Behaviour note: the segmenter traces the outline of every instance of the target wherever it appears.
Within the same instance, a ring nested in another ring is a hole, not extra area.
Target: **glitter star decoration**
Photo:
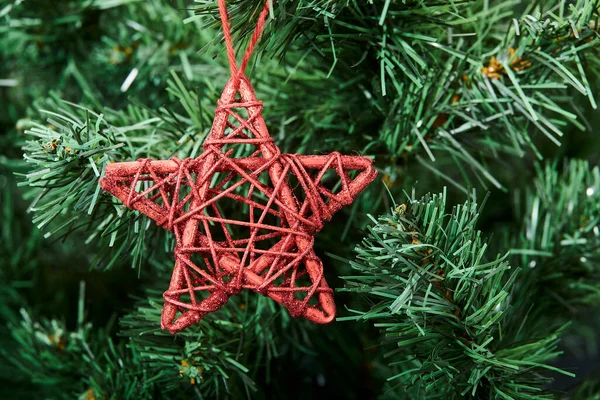
[[[266,0],[240,66],[237,65],[225,0],[218,0],[231,77],[219,99],[212,128],[203,145],[203,153],[195,159],[176,159],[156,161],[145,159],[108,165],[100,182],[102,188],[121,199],[126,206],[144,213],[158,224],[174,233],[176,239],[174,272],[168,289],[164,294],[165,302],[161,319],[161,327],[175,333],[197,322],[206,314],[217,310],[227,302],[228,298],[244,289],[250,289],[269,297],[285,306],[293,316],[301,316],[317,323],[328,323],[336,316],[332,291],[324,280],[322,263],[313,250],[314,236],[338,209],[350,203],[377,175],[369,158],[357,156],[343,156],[336,152],[328,155],[303,156],[296,154],[282,154],[269,134],[262,116],[262,106],[244,72],[264,27],[270,4]]]
[[[328,323],[336,316],[333,295],[324,278],[322,263],[313,250],[314,236],[338,209],[350,203],[375,177],[377,173],[368,157],[344,156],[337,153],[309,156],[282,154],[269,134],[262,116],[262,103],[256,100],[253,88],[244,75],[237,82],[232,77],[219,100],[212,129],[203,146],[204,152],[195,159],[175,159],[156,161],[145,159],[107,165],[101,184],[102,188],[119,198],[127,207],[138,210],[174,233],[176,240],[174,272],[168,289],[165,293],[161,326],[174,333],[197,322],[206,314],[223,306],[230,296],[244,289],[254,290],[284,305],[293,316],[302,316],[316,323]],[[239,153],[251,154],[246,157],[235,157]]]

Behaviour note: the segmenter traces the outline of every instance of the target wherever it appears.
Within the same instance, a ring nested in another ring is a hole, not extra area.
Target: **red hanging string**
[[[227,11],[226,0],[218,0],[219,9],[228,56],[231,75],[238,83],[250,59],[254,49],[264,29],[267,14],[269,10],[269,0],[267,0],[259,16],[256,26],[249,44],[243,57],[241,65],[238,69],[231,33],[231,29],[229,21],[229,17]]]

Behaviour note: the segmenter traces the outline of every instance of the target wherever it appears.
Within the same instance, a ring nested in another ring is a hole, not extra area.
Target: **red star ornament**
[[[100,183],[103,189],[117,197],[128,207],[139,211],[174,233],[176,238],[175,265],[169,288],[165,293],[161,327],[175,333],[197,322],[207,313],[215,311],[225,304],[230,296],[244,289],[253,290],[269,297],[286,307],[293,316],[302,316],[316,323],[328,323],[335,318],[334,296],[323,275],[323,264],[313,251],[314,236],[338,209],[350,203],[377,175],[370,158],[358,156],[345,156],[335,152],[328,155],[303,156],[296,154],[282,154],[269,134],[262,116],[262,103],[257,101],[253,88],[244,75],[229,80],[219,101],[211,131],[203,145],[204,153],[194,159],[175,159],[156,161],[145,159],[108,165]]]

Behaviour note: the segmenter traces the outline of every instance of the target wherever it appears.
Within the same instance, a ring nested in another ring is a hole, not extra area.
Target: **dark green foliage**
[[[125,349],[121,344],[118,348],[107,334],[109,330],[95,328],[89,323],[84,322],[83,307],[85,286],[82,281],[80,291],[79,312],[76,329],[69,331],[64,321],[43,319],[37,322],[24,308],[20,310],[22,319],[20,324],[8,326],[16,345],[11,349],[4,349],[3,354],[7,360],[27,381],[31,389],[38,387],[38,395],[42,393],[52,398],[71,398],[85,395],[90,396],[127,399],[152,398],[154,386],[145,370],[137,370],[140,360],[136,353]],[[19,376],[12,371],[12,376]]]
[[[273,0],[265,33],[247,70],[263,106],[268,129],[283,151],[310,154],[336,151],[373,156],[383,182],[372,183],[351,207],[344,208],[317,236],[314,249],[324,262],[327,280],[337,291],[340,322],[322,327],[292,318],[272,301],[253,293],[242,293],[194,327],[174,336],[160,331],[160,292],[167,287],[172,267],[173,236],[101,191],[97,183],[108,163],[141,158],[195,157],[210,129],[217,99],[229,75],[216,1],[168,0],[0,0],[0,186],[2,190],[0,260],[0,361],[0,397],[109,399],[172,398],[474,398],[531,399],[555,397],[565,388],[565,398],[597,398],[599,391],[596,376],[571,356],[596,351],[600,289],[598,285],[600,211],[596,98],[598,93],[599,3],[595,0],[392,0],[370,1],[324,0]],[[228,1],[236,46],[241,54],[264,2],[257,0]],[[418,192],[445,192],[420,198],[402,193],[417,183]],[[484,209],[471,190],[491,191]],[[81,281],[85,282],[86,295],[77,292]]]
[[[600,379],[592,377],[589,379],[585,380],[573,390],[573,394],[569,397],[565,396],[564,398],[571,398],[577,400],[596,400],[600,399]]]
[[[540,386],[545,380],[542,369],[554,369],[546,363],[561,353],[557,350],[558,332],[521,332],[518,316],[521,311],[512,304],[511,297],[519,271],[511,270],[505,256],[490,257],[486,252],[487,243],[475,227],[479,214],[478,203],[472,200],[448,210],[446,202],[446,193],[409,200],[409,204],[401,204],[389,215],[379,218],[357,250],[357,259],[349,264],[361,275],[345,277],[345,290],[361,294],[370,308],[350,311],[355,315],[342,320],[366,320],[384,331],[383,346],[390,347],[384,356],[396,373],[387,379],[395,386],[406,387],[419,398],[456,398],[463,396],[474,398],[541,398]]]
[[[189,381],[188,389],[199,392],[208,397],[223,397],[240,398],[257,389],[252,377],[278,354],[281,343],[276,332],[280,329],[287,330],[287,335],[292,335],[294,331],[289,315],[281,312],[281,307],[266,299],[247,293],[230,301],[223,309],[206,317],[198,324],[174,336],[165,331],[161,331],[158,325],[162,308],[162,299],[159,294],[152,292],[149,300],[139,305],[135,311],[125,316],[121,321],[123,329],[121,334],[130,338],[130,346],[138,356],[149,375],[146,383],[156,385],[166,394],[181,390],[181,377]]]
[[[295,46],[305,49],[303,55],[313,54],[322,59],[319,65],[330,63],[330,69],[320,69],[340,82],[338,87],[350,86],[358,94],[352,99],[359,107],[345,103],[346,113],[334,126],[349,132],[368,132],[367,136],[355,138],[351,143],[356,148],[368,147],[384,158],[381,166],[387,166],[397,158],[413,154],[451,183],[463,189],[475,179],[501,188],[503,179],[491,172],[484,160],[507,156],[522,157],[530,151],[541,158],[535,139],[540,134],[557,146],[566,127],[572,125],[584,129],[577,116],[582,112],[565,94],[568,89],[585,97],[595,109],[596,103],[589,81],[598,71],[595,59],[600,42],[592,21],[597,17],[597,1],[579,0],[569,6],[563,3],[555,10],[549,11],[557,2],[531,2],[520,15],[515,12],[521,2],[517,0],[491,2],[475,1],[369,2],[308,1],[276,1],[273,6],[273,31],[277,33],[262,42],[266,56],[276,57],[285,50],[289,53],[297,51]],[[258,1],[253,9],[240,2],[234,2],[230,13],[236,16],[237,31],[248,35],[261,5]],[[449,176],[429,161],[446,162],[450,159],[459,176]],[[215,3],[208,3],[199,8],[197,14],[215,13]],[[482,72],[489,66],[493,56],[497,61],[497,74]],[[301,138],[314,134],[314,130],[301,132]],[[312,90],[303,91],[304,97],[319,93]]]
[[[553,300],[539,304],[532,318],[548,325],[546,318],[554,319],[553,324],[557,325],[567,320],[578,320],[579,327],[596,321],[587,321],[587,312],[600,306],[600,281],[598,277],[600,270],[600,170],[583,160],[572,160],[563,164],[549,163],[544,166],[538,165],[536,178],[531,186],[522,193],[515,196],[515,208],[519,213],[518,219],[524,223],[511,252],[514,262],[528,270],[528,279],[519,290],[526,302],[537,297]]]

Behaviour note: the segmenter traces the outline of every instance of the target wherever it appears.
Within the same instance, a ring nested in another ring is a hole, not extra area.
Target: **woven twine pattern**
[[[174,272],[168,289],[164,294],[165,303],[161,323],[162,328],[177,332],[197,322],[206,314],[217,310],[242,289],[249,289],[269,297],[285,306],[293,316],[301,316],[317,323],[328,323],[336,316],[333,295],[323,276],[323,264],[313,251],[314,236],[338,209],[350,203],[377,175],[370,159],[358,156],[343,156],[336,152],[327,155],[305,156],[294,154],[282,154],[269,134],[262,116],[263,107],[243,71],[254,45],[252,42],[241,68],[232,67],[232,76],[225,88],[216,108],[213,126],[203,145],[203,153],[195,159],[142,160],[109,164],[100,183],[103,189],[117,197],[128,207],[140,211],[173,233],[176,239]],[[265,6],[255,34],[252,41],[258,40],[268,8]],[[228,23],[223,22],[228,50],[232,49]],[[228,212],[238,218],[227,217]],[[220,1],[221,11],[225,1]]]

